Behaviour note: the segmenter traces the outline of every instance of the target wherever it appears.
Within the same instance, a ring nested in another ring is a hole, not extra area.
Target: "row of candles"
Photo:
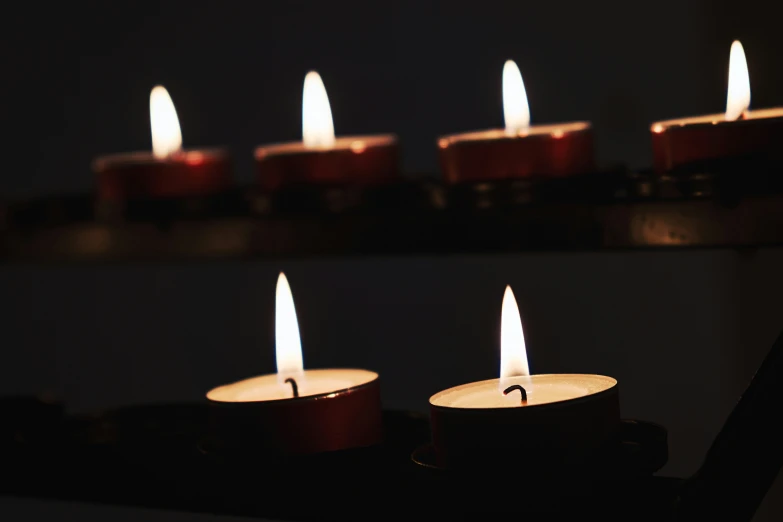
[[[433,448],[439,466],[457,468],[477,465],[490,451],[510,460],[522,448],[533,449],[549,463],[594,452],[609,443],[617,436],[620,424],[618,386],[615,378],[585,374],[530,374],[519,308],[511,288],[507,287],[502,300],[499,378],[466,384],[441,391],[430,398]],[[374,446],[382,443],[383,433],[379,374],[365,369],[304,369],[301,340],[292,292],[286,276],[280,272],[276,286],[275,333],[277,373],[254,377],[212,389],[206,394],[213,414],[213,438],[227,448],[247,448],[280,455],[306,455]]]
[[[464,133],[440,137],[437,144],[444,180],[450,183],[473,182],[534,176],[562,177],[595,172],[592,125],[584,121],[532,126],[524,82],[516,64],[510,60],[504,64],[502,79],[505,128]],[[318,73],[309,71],[304,80],[302,111],[302,141],[259,146],[255,152],[258,185],[268,192],[289,185],[346,183],[364,185],[384,184],[399,179],[398,139],[392,134],[342,137],[335,137],[331,108],[325,87]],[[231,184],[231,157],[225,150],[185,150],[174,104],[165,88],[156,85],[149,97],[153,153],[135,153],[107,156],[96,159],[94,166],[98,181],[98,194],[101,199],[114,200],[137,197],[159,197],[201,195],[225,189]],[[662,174],[689,162],[774,150],[783,140],[783,108],[750,111],[750,84],[745,54],[740,42],[734,41],[730,51],[726,113],[657,122],[650,125],[655,171]]]

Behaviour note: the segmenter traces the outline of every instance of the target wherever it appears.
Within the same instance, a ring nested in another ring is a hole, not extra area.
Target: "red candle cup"
[[[446,181],[453,183],[525,178],[533,176],[552,177],[563,177],[588,173],[595,170],[593,155],[593,140],[590,124],[586,122],[575,122],[558,125],[534,126],[527,132],[509,137],[504,130],[492,130],[440,137],[438,142],[441,167]]]
[[[278,373],[261,376],[214,388],[207,393],[211,414],[211,434],[216,445],[225,451],[285,456],[314,454],[374,446],[382,442],[383,435],[379,377],[377,373],[359,369],[337,369],[303,370],[301,346],[292,295],[286,277],[281,273],[277,287],[276,320],[276,353]]]
[[[529,126],[530,117],[526,93],[519,69],[513,61],[508,60],[503,69],[503,94],[506,129],[499,129],[458,134],[440,137],[438,141],[439,157],[444,179],[447,183],[475,182],[534,177],[564,177],[588,173],[595,171],[592,130],[589,122],[574,122],[537,126]]]
[[[222,191],[230,187],[232,182],[232,163],[230,155],[226,151],[218,149],[182,151],[181,147],[182,141],[175,108],[166,90],[158,85],[152,91],[150,99],[150,110],[153,144],[153,151],[118,154],[99,157],[93,163],[93,170],[97,178],[97,195],[100,200],[115,202],[130,199],[162,198],[191,196],[200,196]]]
[[[763,110],[748,111],[738,120],[726,121],[724,113],[657,122],[651,126],[655,173],[663,174],[684,165],[701,161],[762,153],[779,160],[783,159],[783,107]]]
[[[100,200],[109,201],[119,201],[127,199],[162,198],[184,196],[198,196],[223,191],[230,187],[232,182],[232,162],[227,152],[220,150],[195,150],[176,153],[164,159],[155,158],[151,153],[141,152],[121,154],[99,157],[94,161],[93,169],[97,177],[97,193]]]
[[[372,446],[382,441],[382,422],[379,378],[376,373],[364,370],[343,369],[305,370],[303,380],[292,379],[286,389],[280,386],[277,375],[266,375],[215,388],[208,393],[214,437],[224,447],[237,449],[244,448],[252,452],[286,455],[299,455],[320,453]],[[297,391],[297,398],[293,395],[292,386],[306,386],[308,391]],[[277,389],[288,391],[288,397],[284,398],[282,393],[274,394]]]
[[[282,187],[298,185],[333,185],[340,184],[363,185],[377,185],[397,181],[399,173],[399,151],[397,138],[393,135],[373,135],[335,138],[330,105],[322,80],[316,72],[311,72],[306,75],[303,92],[303,141],[259,146],[255,152],[258,185],[265,191],[273,191]]]
[[[264,190],[271,191],[287,186],[312,184],[319,185],[351,184],[356,185],[378,185],[397,181],[399,171],[399,154],[397,138],[391,134],[371,136],[341,137],[335,140],[333,146],[321,149],[312,149],[299,142],[276,144],[258,147],[255,152],[258,185]]]
[[[444,468],[459,469],[486,469],[519,465],[536,474],[555,474],[565,471],[583,470],[609,449],[616,448],[619,441],[620,416],[617,380],[599,375],[565,374],[529,375],[523,333],[518,309],[512,291],[508,287],[504,296],[501,329],[501,378],[467,384],[439,392],[430,398],[432,439],[437,465]]]
[[[617,381],[609,377],[597,375],[565,374],[547,375],[543,374],[505,379],[501,390],[501,378],[461,385],[441,392],[430,398],[430,407],[433,444],[438,465],[447,468],[486,468],[498,465],[523,464],[529,469],[559,471],[591,462],[596,455],[606,454],[606,450],[617,444],[620,424],[619,399]]]
[[[783,160],[783,108],[776,108],[750,111],[750,87],[748,70],[743,48],[736,40],[731,49],[726,113],[692,117],[656,122],[651,125],[652,146],[654,159],[653,164],[656,173],[664,174],[688,164],[724,158],[763,154],[772,159]]]

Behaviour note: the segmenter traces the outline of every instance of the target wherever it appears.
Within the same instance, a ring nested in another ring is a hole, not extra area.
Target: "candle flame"
[[[530,376],[525,342],[519,310],[511,286],[506,286],[502,305],[500,350],[501,354],[500,381],[500,387],[505,388],[509,377]]]
[[[519,68],[513,60],[507,60],[504,65],[502,77],[503,93],[503,103],[506,133],[510,135],[514,135],[526,132],[530,125],[530,115],[528,102],[525,88]]]
[[[303,127],[303,141],[306,147],[310,148],[331,147],[335,142],[335,136],[332,115],[329,101],[323,81],[317,72],[313,71],[306,74],[303,91],[302,115]]]
[[[150,117],[152,140],[153,154],[156,158],[163,159],[180,151],[182,147],[182,139],[180,127],[175,107],[167,90],[162,86],[158,85],[153,88],[150,95]]]
[[[288,377],[299,377],[303,372],[303,358],[299,328],[292,294],[286,275],[281,272],[278,279],[276,290],[275,336],[276,340],[276,362],[278,379],[282,384]]]
[[[727,99],[725,118],[728,121],[734,121],[741,117],[744,112],[749,109],[751,97],[749,75],[746,58],[742,44],[738,41],[734,41],[731,46],[728,80]]]

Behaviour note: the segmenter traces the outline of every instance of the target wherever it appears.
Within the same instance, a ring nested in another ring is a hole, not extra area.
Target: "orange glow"
[[[204,154],[195,151],[193,152],[189,152],[186,157],[186,163],[190,165],[197,166],[203,164],[205,159]]]
[[[357,141],[353,141],[350,145],[350,148],[354,153],[359,154],[363,153],[366,149],[367,147],[365,142],[361,140],[355,140]]]

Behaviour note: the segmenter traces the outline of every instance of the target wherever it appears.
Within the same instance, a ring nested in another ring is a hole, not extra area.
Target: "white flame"
[[[745,111],[749,109],[751,97],[749,75],[746,58],[742,44],[738,41],[733,41],[730,51],[729,73],[725,119],[729,121],[737,120]]]
[[[503,103],[506,133],[510,135],[518,134],[527,130],[530,125],[530,115],[528,102],[525,88],[519,68],[513,60],[507,60],[504,65],[502,78],[503,94]]]
[[[331,147],[335,142],[335,136],[332,115],[329,101],[323,81],[317,72],[313,71],[306,74],[303,91],[302,115],[303,127],[303,141],[306,147],[310,148]]]
[[[150,95],[150,117],[153,151],[153,155],[157,158],[163,159],[180,151],[182,147],[182,137],[176,110],[169,94],[163,86],[158,85],[153,88]]]
[[[501,356],[500,375],[501,387],[504,387],[504,382],[507,378],[521,376],[529,376],[529,369],[525,341],[518,306],[510,286],[507,286],[505,292],[502,305],[501,330],[501,337],[500,346]]]
[[[286,378],[303,374],[303,359],[299,328],[292,293],[285,274],[281,272],[278,279],[276,290],[275,336],[276,342],[276,363],[279,380],[283,382]]]

